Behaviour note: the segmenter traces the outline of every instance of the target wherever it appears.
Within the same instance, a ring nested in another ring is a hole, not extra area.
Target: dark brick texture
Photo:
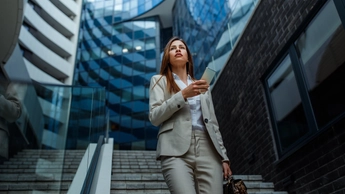
[[[234,174],[261,174],[265,180],[274,182],[276,190],[284,190],[292,194],[313,193],[317,194],[326,193],[332,193],[345,194],[345,119],[334,125],[283,160],[278,160],[269,114],[261,79],[265,72],[275,64],[277,59],[283,52],[287,51],[287,47],[296,37],[300,28],[306,23],[307,18],[316,13],[325,1],[315,0],[261,0],[241,38],[234,49],[230,58],[214,86],[212,91],[215,108],[221,131],[229,157],[232,162],[231,167]]]

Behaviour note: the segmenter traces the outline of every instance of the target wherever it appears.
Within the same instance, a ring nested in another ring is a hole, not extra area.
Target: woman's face
[[[186,65],[186,64],[188,61],[188,56],[187,49],[185,45],[182,41],[178,40],[176,40],[170,45],[169,52],[169,58],[170,62],[173,66]]]

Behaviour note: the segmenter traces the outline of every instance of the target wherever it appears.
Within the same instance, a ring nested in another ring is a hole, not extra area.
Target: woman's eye
[[[170,48],[170,50],[174,50],[176,48]]]

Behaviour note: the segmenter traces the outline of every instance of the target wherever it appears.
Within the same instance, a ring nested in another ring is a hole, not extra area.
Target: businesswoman
[[[193,70],[193,62],[191,54],[185,42],[177,37],[173,37],[167,44],[164,50],[160,74],[152,77],[150,83],[149,114],[149,118],[152,124],[156,126],[160,126],[158,134],[157,155],[157,159],[161,161],[162,172],[169,189],[172,194],[221,194],[223,179],[231,175],[230,165],[219,129],[214,110],[211,94],[208,90],[209,86],[205,80],[195,80]]]

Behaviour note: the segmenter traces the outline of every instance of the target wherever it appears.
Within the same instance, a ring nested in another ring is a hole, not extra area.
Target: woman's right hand
[[[184,89],[182,90],[182,94],[185,100],[188,98],[196,96],[200,94],[200,93],[204,93],[208,90],[209,86],[207,82],[204,80],[197,80],[189,85]]]

